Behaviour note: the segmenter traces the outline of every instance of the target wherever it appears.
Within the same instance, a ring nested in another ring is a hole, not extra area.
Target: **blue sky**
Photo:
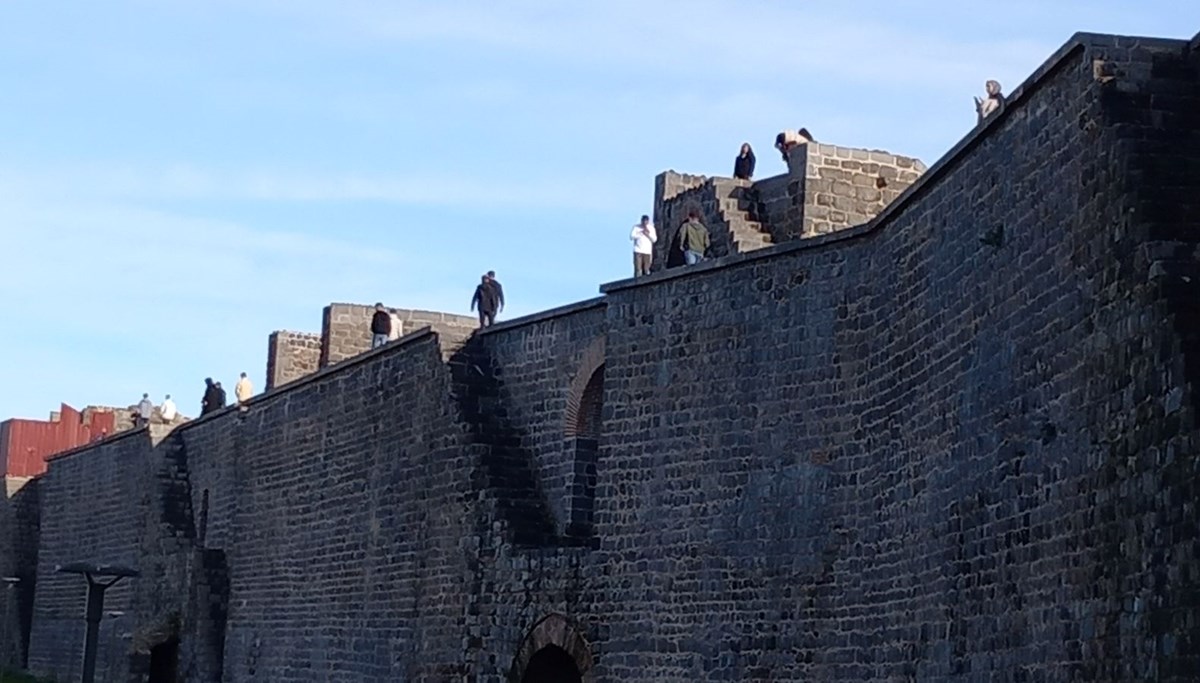
[[[43,417],[60,403],[122,405],[171,392],[187,415],[196,413],[205,375],[231,383],[245,369],[262,388],[268,332],[278,329],[319,331],[321,307],[335,300],[465,312],[479,272],[497,269],[515,316],[594,296],[599,284],[629,275],[629,225],[651,208],[654,175],[665,169],[727,175],[740,142],[749,141],[758,150],[760,178],[783,172],[770,144],[779,129],[803,125],[829,143],[885,149],[934,162],[974,125],[971,99],[991,77],[1011,91],[1076,30],[1189,38],[1200,28],[1200,2],[892,2],[816,3],[727,0],[436,2],[252,0],[66,2],[0,0],[0,405],[0,416]]]

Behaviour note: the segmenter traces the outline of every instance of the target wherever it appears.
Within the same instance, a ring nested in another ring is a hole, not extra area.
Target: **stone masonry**
[[[867,223],[920,177],[926,167],[918,160],[881,151],[812,143],[795,147],[788,156],[788,173],[752,182],[666,172],[656,177],[654,218],[661,237],[656,245],[654,270],[683,265],[678,240],[679,228],[690,211],[696,211],[710,231],[713,257],[749,252],[787,241],[819,235]]]
[[[266,391],[313,373],[319,370],[322,344],[322,335],[288,331],[277,331],[270,334],[268,345],[268,355],[266,377]]]
[[[1190,42],[1078,34],[1010,96],[1007,103],[928,170],[895,162],[899,197],[859,193],[854,173],[882,178],[884,162],[810,148],[804,163],[803,207],[829,208],[829,216],[755,221],[765,229],[791,224],[797,233],[744,252],[734,229],[719,259],[604,285],[601,297],[470,333],[461,316],[437,319],[376,350],[365,350],[363,307],[327,308],[321,368],[251,400],[176,428],[134,431],[57,456],[40,482],[37,559],[4,556],[8,567],[37,576],[28,647],[30,671],[62,681],[78,678],[83,630],[83,581],[53,571],[68,560],[133,564],[143,575],[111,591],[100,635],[97,682],[147,681],[168,658],[187,682],[429,682],[992,681],[1194,681],[1200,668],[1200,528],[1197,406],[1200,399],[1200,55]],[[719,196],[753,188],[666,173],[656,182],[656,216],[694,200],[713,214],[735,210]],[[21,524],[0,513],[0,543]]]
[[[333,303],[324,309],[321,339],[320,366],[325,367],[358,355],[370,349],[371,338],[370,323],[375,307],[368,305]],[[451,337],[466,337],[478,326],[477,318],[431,311],[396,309],[406,331],[413,331],[428,326],[438,333]]]

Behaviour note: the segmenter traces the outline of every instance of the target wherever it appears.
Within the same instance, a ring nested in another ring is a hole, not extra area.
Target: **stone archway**
[[[584,352],[579,364],[579,369],[570,386],[564,429],[565,447],[573,458],[567,494],[568,505],[565,535],[583,544],[595,543],[593,522],[598,459],[602,433],[602,422],[604,398],[605,337],[598,337]]]
[[[510,683],[592,683],[594,679],[592,675],[593,661],[589,646],[581,633],[567,617],[552,613],[536,623],[521,643],[509,677]]]
[[[551,644],[534,654],[525,670],[520,683],[582,683],[582,677],[573,659],[562,649]]]

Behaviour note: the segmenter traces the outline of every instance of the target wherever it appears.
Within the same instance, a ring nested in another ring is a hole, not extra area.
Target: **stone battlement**
[[[1058,52],[992,116],[928,170],[902,157],[864,159],[812,144],[786,177],[749,183],[668,173],[656,178],[656,217],[663,228],[692,201],[724,232],[720,258],[698,266],[669,269],[604,286],[602,297],[469,333],[475,319],[412,311],[401,339],[369,351],[369,307],[335,303],[325,310],[322,335],[275,333],[272,377],[298,376],[249,402],[162,433],[140,431],[55,458],[36,488],[41,513],[36,555],[9,561],[37,580],[30,619],[27,629],[29,669],[64,680],[78,677],[83,611],[81,582],[53,570],[70,561],[116,562],[144,570],[108,594],[97,680],[141,680],[157,662],[171,661],[186,681],[532,681],[968,680],[1191,680],[1200,663],[1191,628],[1200,618],[1196,523],[1200,309],[1200,57],[1186,42],[1080,34]],[[0,532],[24,528],[0,509]]]

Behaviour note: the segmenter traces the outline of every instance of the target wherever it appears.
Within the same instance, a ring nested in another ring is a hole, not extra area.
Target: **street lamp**
[[[56,572],[80,574],[86,578],[88,588],[86,608],[86,631],[81,683],[93,683],[94,677],[99,626],[103,615],[104,592],[123,578],[139,576],[139,572],[131,568],[114,565],[104,565],[79,562],[56,566]]]

